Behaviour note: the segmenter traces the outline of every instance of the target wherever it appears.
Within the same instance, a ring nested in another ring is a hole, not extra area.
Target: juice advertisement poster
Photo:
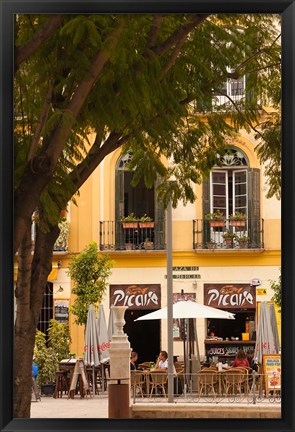
[[[280,389],[281,387],[281,358],[280,354],[272,354],[274,355],[268,354],[270,355],[263,355],[263,366],[264,372],[266,379],[266,385],[268,390],[275,389]]]

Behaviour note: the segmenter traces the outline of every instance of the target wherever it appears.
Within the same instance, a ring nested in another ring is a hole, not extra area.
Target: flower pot
[[[134,247],[133,243],[125,243],[125,249],[128,250],[133,250],[134,248]]]
[[[224,225],[224,220],[211,220],[213,221],[209,221],[210,226],[213,227],[223,227]]]
[[[228,248],[232,247],[233,243],[233,238],[227,237],[228,238],[224,238],[225,244],[226,242],[226,247]]]
[[[154,248],[154,244],[153,242],[147,241],[148,242],[144,242],[144,248],[148,250],[150,250]]]
[[[207,243],[207,247],[208,249],[212,249],[215,248],[215,244],[213,243]]]
[[[244,220],[230,220],[230,225],[234,227],[245,227],[246,225],[246,221]]]
[[[49,396],[54,394],[55,388],[55,383],[51,382],[53,383],[41,384],[41,394]]]
[[[246,241],[239,241],[239,247],[242,248],[246,248],[248,244],[248,242]]]
[[[148,221],[150,222],[139,222],[139,227],[142,228],[153,228],[154,226],[154,222]]]
[[[127,229],[130,228],[128,229],[133,228],[137,228],[138,226],[138,222],[122,222],[122,224],[123,228]]]

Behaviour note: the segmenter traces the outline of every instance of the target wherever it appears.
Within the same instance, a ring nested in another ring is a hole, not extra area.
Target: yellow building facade
[[[196,329],[188,330],[189,323],[175,323],[174,344],[174,354],[182,358],[185,345],[181,339],[182,331],[197,337],[201,356],[214,355],[214,349],[210,354],[204,341],[209,338],[226,341],[235,338],[242,344],[242,334],[248,329],[250,346],[255,337],[255,323],[257,316],[257,304],[263,301],[270,301],[273,294],[269,281],[278,279],[281,265],[281,204],[276,198],[266,199],[267,186],[263,171],[254,151],[255,144],[253,136],[241,130],[239,137],[228,142],[229,152],[223,158],[221,165],[213,169],[208,179],[204,179],[203,183],[195,186],[196,202],[185,206],[181,203],[172,211],[173,281],[174,301],[181,297],[192,298],[200,303],[229,310],[236,314],[235,325],[215,320],[196,319]],[[70,204],[68,215],[70,226],[68,252],[55,252],[53,261],[61,263],[53,283],[53,305],[64,304],[72,305],[73,299],[71,292],[72,285],[67,270],[71,253],[79,253],[93,240],[97,241],[102,254],[107,252],[115,262],[109,281],[109,285],[103,303],[107,320],[109,315],[109,309],[112,304],[127,304],[125,331],[128,335],[132,349],[139,353],[139,362],[153,360],[160,349],[167,349],[167,321],[134,321],[137,317],[167,305],[166,232],[166,212],[157,201],[155,191],[146,190],[142,183],[136,192],[130,186],[130,173],[125,171],[126,162],[118,149],[107,157],[83,186],[77,199],[78,205]],[[154,228],[122,229],[121,218],[134,211],[139,217],[148,214],[154,221]],[[71,351],[81,356],[84,348],[84,328],[74,323],[74,318],[70,314],[69,319],[72,342]],[[213,212],[222,207],[225,218],[223,228],[211,228],[205,214]],[[240,210],[247,215],[245,227],[231,227],[230,215]],[[235,234],[234,242],[226,247],[224,234],[227,229]],[[238,238],[245,234],[248,238],[247,246],[239,246]],[[214,240],[214,248],[209,248],[209,240]],[[145,245],[148,238],[151,248]],[[131,248],[127,247],[127,235],[129,241]],[[193,334],[197,328],[197,336]]]

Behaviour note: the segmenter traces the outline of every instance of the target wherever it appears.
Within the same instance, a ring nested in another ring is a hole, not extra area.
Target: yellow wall
[[[264,197],[265,193],[265,182],[263,171],[255,155],[253,136],[243,131],[240,137],[228,143],[239,147],[245,152],[249,160],[250,166],[261,169],[261,216],[264,220],[265,251],[246,250],[240,251],[232,250],[197,252],[192,250],[192,241],[193,219],[202,219],[202,185],[196,185],[195,190],[197,197],[195,203],[184,207],[181,203],[178,209],[172,211],[173,225],[173,266],[199,266],[202,270],[203,278],[198,284],[198,288],[208,281],[223,280],[244,280],[248,281],[252,278],[258,277],[260,268],[265,278],[264,284],[268,286],[268,272],[276,278],[277,270],[281,264],[281,235],[280,202],[275,199],[268,200]],[[71,217],[69,250],[76,253],[80,252],[90,241],[95,240],[99,243],[99,220],[115,220],[115,169],[121,150],[117,150],[106,158],[80,190],[80,195],[77,199],[78,207],[71,204]],[[150,281],[161,284],[163,291],[162,302],[166,301],[164,272],[166,267],[166,251],[123,251],[121,252],[110,252],[111,259],[115,260],[114,268],[109,283],[136,283]],[[83,354],[84,334],[84,328],[74,324],[71,316],[70,323],[72,342],[71,351],[79,355]],[[174,281],[174,291],[178,292],[182,287],[193,290],[191,283],[181,285],[180,281]],[[106,314],[108,318],[108,294],[104,302]],[[165,325],[162,325],[162,340],[165,345]],[[204,336],[204,324],[200,323],[200,336]],[[271,293],[268,287],[267,300],[271,299]],[[65,260],[63,266],[67,265]]]

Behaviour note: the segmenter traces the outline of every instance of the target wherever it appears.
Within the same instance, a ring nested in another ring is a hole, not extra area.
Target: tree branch
[[[14,71],[16,72],[22,62],[26,60],[30,56],[36,52],[55,32],[62,24],[64,20],[64,15],[51,15],[41,29],[24,45],[20,47],[15,47],[14,66]]]
[[[37,147],[40,140],[40,138],[44,129],[45,123],[46,123],[50,107],[53,88],[53,87],[52,83],[49,83],[48,91],[44,101],[44,103],[38,126],[33,137],[28,157],[28,160],[30,160],[35,156]]]
[[[161,15],[154,15],[153,18],[152,27],[147,39],[147,48],[152,48],[155,44],[160,31],[160,28],[163,21],[163,16]]]
[[[239,108],[235,102],[229,95],[225,93],[219,92],[218,94],[226,97],[232,104],[236,110],[242,117],[244,120],[254,132],[255,132],[263,139],[264,139],[263,134],[257,129],[253,125],[242,112]]]
[[[210,14],[193,14],[187,19],[189,20],[178,29],[168,38],[160,45],[156,47],[152,48],[153,52],[160,57],[166,53],[170,48],[177,44],[179,40],[186,36],[197,26],[207,19]]]

